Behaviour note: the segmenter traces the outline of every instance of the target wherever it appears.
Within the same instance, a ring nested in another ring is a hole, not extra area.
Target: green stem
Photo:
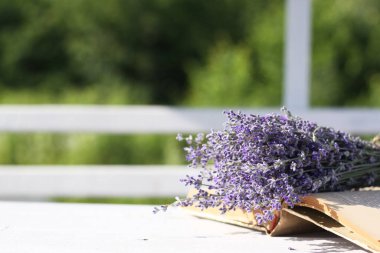
[[[373,167],[371,168],[368,167],[364,168],[348,172],[342,173],[339,174],[342,175],[339,180],[340,181],[342,181],[348,179],[362,176],[368,173],[375,172],[373,173],[380,174],[380,167]]]

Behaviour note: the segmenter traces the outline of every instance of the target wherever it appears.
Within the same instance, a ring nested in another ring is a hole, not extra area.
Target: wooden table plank
[[[196,218],[179,209],[172,209],[165,213],[152,214],[152,206],[124,205],[74,204],[7,202],[0,202],[0,248],[2,253],[38,253],[77,253],[98,253],[102,252],[113,253],[137,252],[141,253],[148,252],[190,252],[205,253],[216,252],[220,253],[227,252],[332,252],[367,252],[350,243],[327,233],[312,234],[300,236],[272,238],[258,232],[239,227]]]

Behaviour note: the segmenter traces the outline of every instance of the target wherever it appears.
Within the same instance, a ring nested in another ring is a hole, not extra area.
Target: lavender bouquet
[[[229,210],[242,209],[248,212],[255,211],[258,224],[264,224],[273,220],[275,212],[281,209],[283,204],[291,207],[300,202],[301,197],[310,193],[330,191],[339,191],[373,185],[380,172],[380,148],[373,143],[361,140],[346,133],[329,128],[320,126],[316,124],[291,115],[284,107],[284,115],[268,115],[264,116],[250,115],[231,111],[225,112],[227,120],[223,131],[212,131],[206,135],[198,134],[194,139],[191,135],[184,139],[179,134],[176,138],[180,141],[185,140],[188,145],[185,149],[190,166],[194,168],[200,168],[200,173],[196,176],[187,176],[182,182],[197,189],[197,193],[190,198],[177,201],[171,205],[178,206],[196,206],[203,209],[216,206],[223,213]]]

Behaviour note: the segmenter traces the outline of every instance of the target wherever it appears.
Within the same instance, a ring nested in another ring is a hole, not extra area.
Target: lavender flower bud
[[[285,115],[249,115],[238,112],[226,111],[227,120],[222,131],[212,131],[206,135],[198,134],[194,141],[191,135],[185,139],[189,146],[185,148],[186,156],[190,167],[201,168],[201,172],[195,177],[188,176],[180,181],[197,189],[198,193],[192,197],[184,200],[177,200],[173,205],[182,206],[196,205],[202,209],[210,207],[217,207],[222,212],[239,208],[248,212],[257,211],[256,219],[259,224],[268,222],[273,219],[275,211],[281,208],[282,203],[292,207],[300,201],[300,197],[313,192],[346,190],[353,188],[368,186],[374,183],[380,172],[380,147],[340,131],[318,125],[294,116],[286,108],[282,108]],[[177,139],[182,140],[182,136],[178,134]]]

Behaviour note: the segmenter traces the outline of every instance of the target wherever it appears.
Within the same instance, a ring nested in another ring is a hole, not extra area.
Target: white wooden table
[[[94,253],[103,252],[107,253],[146,252],[179,252],[212,253],[251,252],[367,252],[342,239],[327,233],[321,233],[290,237],[282,237],[272,238],[261,233],[244,228],[196,218],[179,209],[172,209],[165,213],[152,214],[153,206],[129,205],[71,204],[19,202],[0,202],[0,253],[7,253],[46,253],[77,253]]]

